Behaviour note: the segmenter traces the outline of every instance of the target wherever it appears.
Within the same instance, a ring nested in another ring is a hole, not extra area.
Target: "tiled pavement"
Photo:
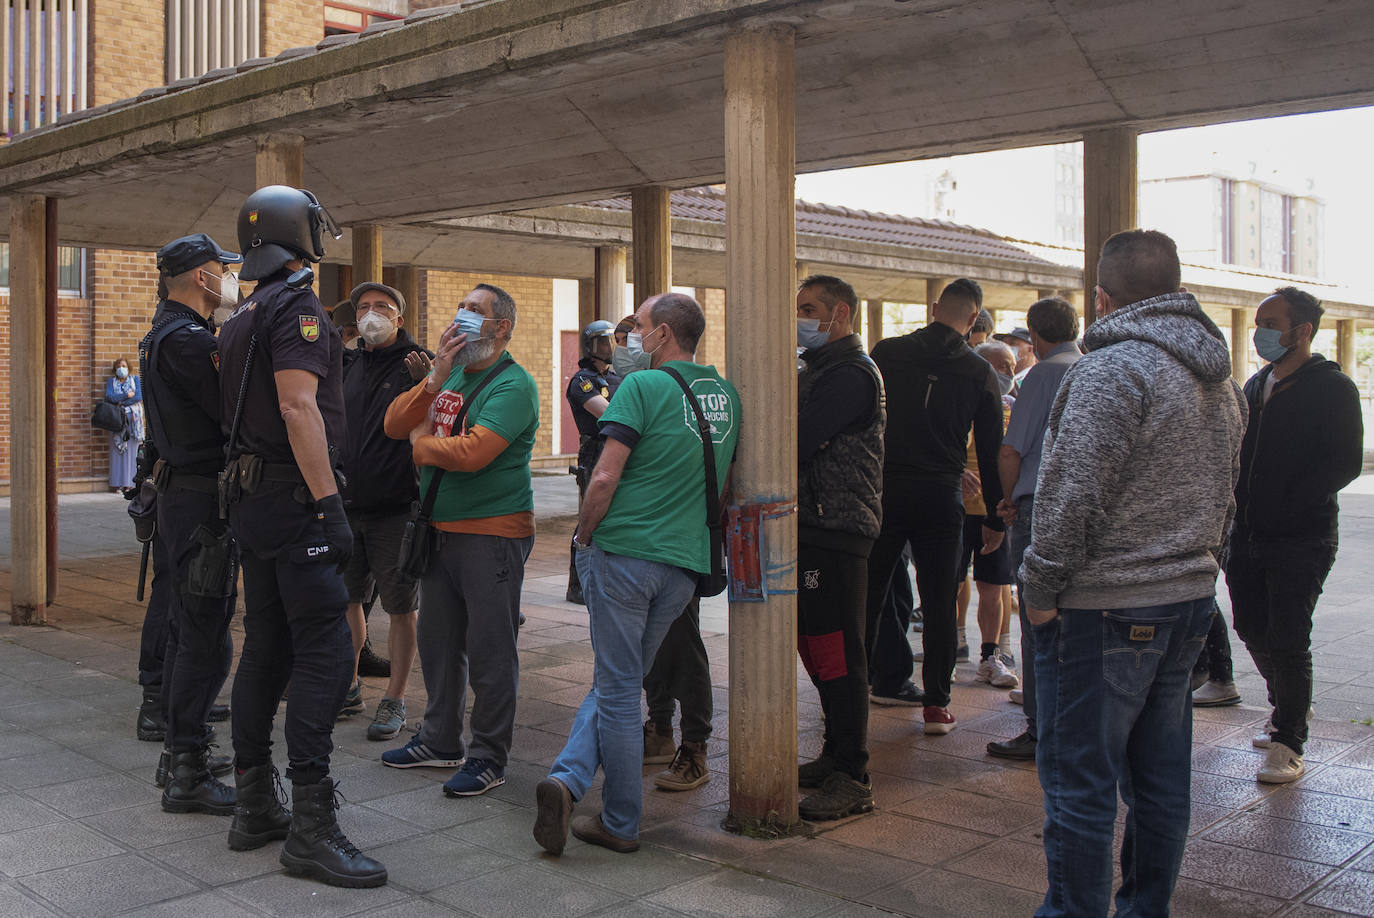
[[[1044,887],[1039,787],[1032,766],[990,760],[983,744],[1018,733],[1022,720],[1001,691],[973,683],[971,667],[961,666],[953,704],[960,726],[950,736],[923,738],[916,709],[870,709],[876,813],[777,842],[741,838],[718,829],[727,801],[727,644],[724,603],[713,599],[704,610],[717,704],[710,784],[679,796],[654,791],[646,769],[644,848],[627,857],[572,841],[561,859],[543,856],[531,839],[533,788],[560,746],[591,674],[584,610],[563,602],[568,520],[545,518],[526,574],[519,722],[507,784],[483,797],[451,801],[438,792],[446,772],[385,770],[376,759],[385,745],[365,741],[366,716],[339,725],[334,769],[348,801],[340,816],[352,840],[387,863],[392,883],[380,890],[338,890],[281,873],[275,845],[248,854],[227,851],[223,817],[164,815],[150,780],[157,746],[133,739],[140,606],[133,601],[136,565],[120,500],[102,494],[63,499],[62,591],[49,628],[0,627],[0,915],[394,915],[573,916],[588,915],[851,916],[886,913],[932,916],[1030,915]],[[1285,789],[1267,790],[1252,780],[1260,758],[1248,740],[1267,715],[1257,675],[1236,645],[1243,706],[1196,712],[1193,833],[1174,905],[1181,917],[1374,915],[1374,729],[1365,723],[1374,711],[1374,623],[1366,610],[1374,545],[1374,481],[1365,478],[1343,497],[1343,546],[1317,618],[1317,710],[1307,778]],[[818,748],[819,710],[810,684],[799,677],[801,749],[808,756]],[[556,515],[569,507],[567,479],[541,480],[539,506]],[[8,594],[8,545],[0,543],[0,597]],[[424,708],[418,670],[409,704],[413,716]],[[8,501],[0,503],[0,541],[8,537]],[[374,619],[374,642],[384,649],[385,622]],[[370,710],[383,688],[376,680],[365,690]],[[595,788],[579,811],[596,807]]]

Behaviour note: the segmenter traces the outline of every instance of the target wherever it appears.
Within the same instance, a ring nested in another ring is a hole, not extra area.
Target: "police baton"
[[[136,596],[136,601],[143,602],[145,595],[145,588],[151,541],[151,540],[142,543],[142,547]]]

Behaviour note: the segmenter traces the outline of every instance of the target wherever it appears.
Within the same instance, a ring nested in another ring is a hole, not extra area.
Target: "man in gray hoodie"
[[[1210,627],[1220,549],[1231,524],[1247,406],[1230,373],[1230,357],[1223,336],[1191,295],[1181,290],[1176,243],[1160,232],[1135,230],[1111,236],[1102,248],[1095,296],[1099,318],[1083,336],[1087,354],[1068,371],[1050,412],[1036,496],[1032,538],[1021,572],[1034,641],[1039,727],[1037,766],[1046,801],[1045,843],[1049,888],[1037,916],[1106,916],[1111,904],[1113,831],[1118,793],[1128,806],[1116,907],[1118,915],[1167,914],[1188,831],[1192,732],[1190,672]]]

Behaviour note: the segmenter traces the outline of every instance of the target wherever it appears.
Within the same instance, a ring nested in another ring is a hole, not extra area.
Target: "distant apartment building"
[[[1251,179],[1240,179],[1221,173],[1142,180],[1139,202],[1141,225],[1156,226],[1169,232],[1178,242],[1182,259],[1195,264],[1223,266],[1318,279],[1323,278],[1323,240],[1324,204],[1320,198]]]

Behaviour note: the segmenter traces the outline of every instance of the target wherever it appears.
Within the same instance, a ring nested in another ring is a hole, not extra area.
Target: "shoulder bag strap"
[[[696,417],[699,435],[702,441],[705,473],[706,508],[706,521],[711,540],[711,563],[713,576],[722,572],[718,569],[721,556],[721,540],[719,490],[715,459],[711,436],[711,430],[698,401],[682,376],[673,368],[665,366],[660,368],[674,379],[681,388]]]
[[[469,408],[478,394],[491,382],[514,364],[514,359],[507,355],[490,369],[477,385],[464,399],[464,404],[453,421],[453,429],[461,430]],[[420,507],[419,517],[428,520],[431,516],[441,482],[446,471],[442,468],[436,467]]]

